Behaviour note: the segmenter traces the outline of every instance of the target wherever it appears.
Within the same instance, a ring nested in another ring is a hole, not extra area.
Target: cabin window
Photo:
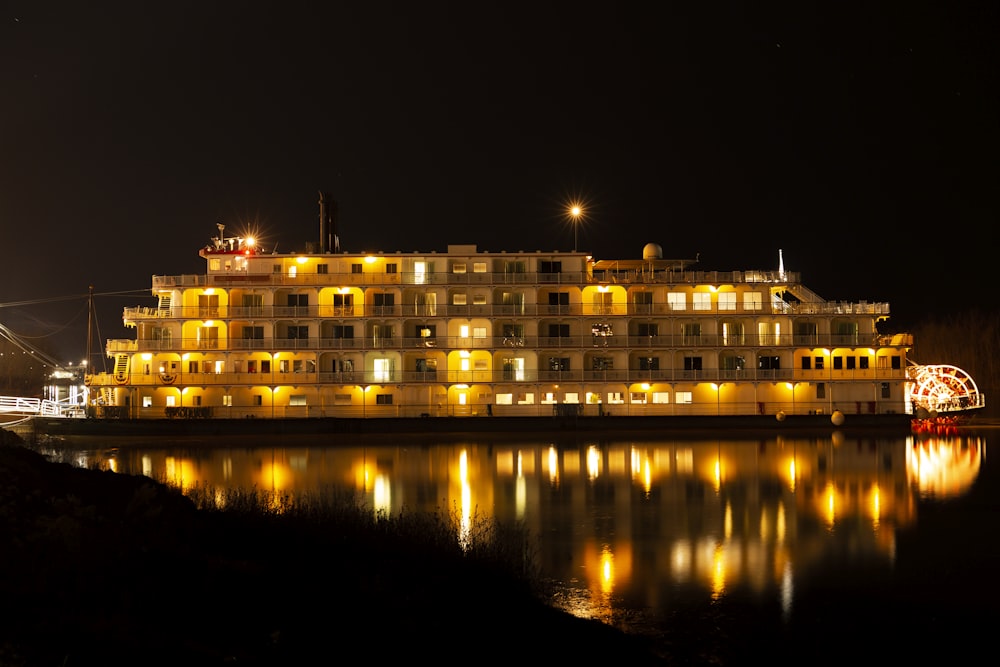
[[[762,305],[763,301],[761,292],[745,292],[743,296],[743,307],[745,311],[758,311],[762,310]]]
[[[609,357],[594,357],[592,360],[592,370],[597,371],[605,371],[613,369],[613,358]]]
[[[473,269],[474,273],[487,273],[487,264],[484,262],[475,262],[473,265]]]
[[[711,309],[711,295],[708,293],[697,292],[692,295],[693,310],[700,311],[707,311]]]
[[[630,397],[630,402],[634,404],[647,404],[647,394],[644,392],[631,392]]]
[[[669,392],[658,392],[654,391],[652,394],[652,404],[670,404],[670,396]]]
[[[675,402],[678,404],[691,404],[693,400],[692,392],[686,391],[678,391],[675,395]]]
[[[736,294],[733,292],[718,293],[718,310],[723,311],[736,311]]]
[[[376,405],[393,405],[393,394],[376,394]]]
[[[567,357],[548,357],[548,366],[550,371],[562,372],[570,370],[570,359]]]
[[[684,371],[702,371],[702,358],[699,356],[688,356],[684,358]]]
[[[363,274],[363,263],[351,263],[351,274]]]
[[[881,385],[881,399],[887,399],[891,398],[890,389],[890,384],[887,382],[883,382]]]
[[[328,274],[328,264],[317,264],[317,274]]]
[[[686,310],[686,295],[682,292],[669,292],[667,295],[667,301],[669,309],[673,311],[682,311]]]
[[[801,370],[811,370],[811,358],[804,355],[801,359]]]

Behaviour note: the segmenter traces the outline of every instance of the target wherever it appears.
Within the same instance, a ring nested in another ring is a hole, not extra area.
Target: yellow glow
[[[870,503],[871,501],[871,509],[873,522],[873,526],[877,528],[880,522],[881,504],[881,496],[879,487],[877,484],[872,488]]]
[[[177,458],[171,456],[166,458],[165,463],[165,483],[176,487],[183,492],[185,489],[190,488],[196,484],[198,480],[195,474],[194,466],[191,461]]]
[[[587,453],[587,466],[588,474],[591,480],[595,479],[600,475],[601,469],[601,463],[600,452],[598,448],[594,446],[589,446]]]
[[[610,291],[609,287],[605,285],[599,285],[598,287],[598,291],[602,293],[606,293]]]
[[[832,482],[827,484],[824,493],[825,499],[826,519],[828,526],[832,528],[834,525],[836,517],[837,503],[837,494],[836,489]]]
[[[345,287],[340,287],[338,291],[339,291],[340,294],[345,294],[349,293],[350,289],[351,288]]]
[[[583,214],[583,208],[581,204],[577,203],[572,203],[569,208],[569,215],[575,220],[579,219]]]
[[[256,240],[255,238],[251,236],[244,239],[244,244],[247,246],[253,248],[256,244]]]
[[[308,260],[305,256],[300,256],[296,258],[296,262],[301,265],[301,264],[305,264]]]
[[[210,320],[206,320],[203,326],[208,327],[210,327],[214,325],[214,321]]]
[[[149,361],[152,357],[151,353],[143,353],[141,358],[145,361]]]
[[[208,288],[204,290],[204,294],[207,295],[213,295],[215,292],[214,288]]]
[[[605,545],[600,556],[600,585],[602,592],[607,594],[612,592],[614,588],[615,578],[615,570],[614,555],[608,545]]]
[[[387,476],[383,474],[376,474],[373,487],[373,503],[375,512],[386,515],[390,514],[392,509],[391,504],[392,495],[391,490],[391,483]]]
[[[717,544],[713,553],[712,564],[712,599],[718,599],[725,593],[726,579],[726,565],[725,550],[723,544]]]
[[[645,382],[640,385],[642,390],[644,391],[648,391],[650,388],[650,384]]]
[[[366,256],[364,261],[369,264],[376,262],[376,257],[375,257],[371,255],[367,255],[369,256]]]
[[[551,485],[555,486],[558,484],[559,476],[558,454],[556,449],[554,447],[550,447],[548,451],[548,464],[549,480]]]

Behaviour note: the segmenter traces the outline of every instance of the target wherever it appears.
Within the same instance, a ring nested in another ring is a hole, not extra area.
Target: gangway
[[[26,397],[0,396],[0,427],[10,427],[34,416],[76,418],[84,417],[83,405],[75,403]]]

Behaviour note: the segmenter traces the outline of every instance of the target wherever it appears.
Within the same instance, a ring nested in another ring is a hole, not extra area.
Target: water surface
[[[246,438],[230,441],[117,441],[113,447],[85,447],[65,443],[49,452],[76,465],[146,475],[184,489],[256,489],[292,498],[305,494],[357,495],[372,512],[443,511],[455,516],[457,540],[481,518],[523,523],[533,536],[533,558],[543,575],[560,584],[551,602],[577,615],[652,634],[668,634],[696,624],[716,626],[735,642],[774,641],[780,628],[796,629],[813,644],[828,630],[831,652],[870,633],[891,656],[899,656],[884,636],[899,631],[918,643],[932,640],[920,634],[977,629],[997,606],[996,476],[987,464],[988,429],[947,436],[783,438],[742,440],[729,434],[718,439],[604,440],[560,442],[526,439],[386,443],[356,442],[324,443],[322,437]],[[941,638],[930,645],[945,657],[953,653]],[[728,619],[734,609],[754,621]]]

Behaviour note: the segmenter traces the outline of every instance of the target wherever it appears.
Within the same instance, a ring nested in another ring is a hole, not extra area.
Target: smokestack
[[[332,252],[339,253],[340,249],[339,238],[336,221],[337,211],[337,205],[335,201],[330,200],[328,205],[328,195],[320,190],[319,197],[320,252],[324,254]]]

